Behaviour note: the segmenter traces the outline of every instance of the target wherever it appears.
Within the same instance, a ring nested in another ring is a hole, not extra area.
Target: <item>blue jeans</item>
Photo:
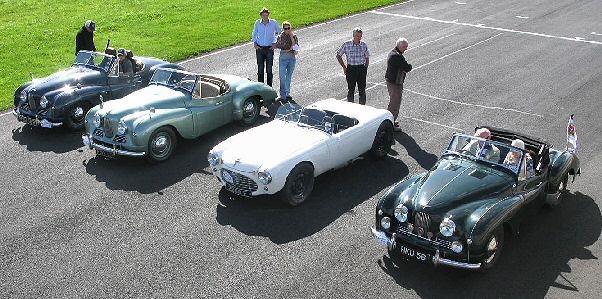
[[[264,82],[264,71],[267,71],[267,85],[272,86],[273,75],[272,70],[273,62],[274,50],[271,50],[269,46],[261,47],[256,50],[256,54],[258,69],[258,82]]]
[[[280,91],[280,98],[285,99],[290,95],[290,89],[291,81],[293,73],[296,63],[296,58],[294,54],[288,53],[281,53],[279,60],[279,69]]]

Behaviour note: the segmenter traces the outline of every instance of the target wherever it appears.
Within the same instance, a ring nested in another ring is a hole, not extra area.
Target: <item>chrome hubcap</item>
[[[169,147],[169,139],[165,136],[159,136],[154,140],[153,145],[153,146],[156,152],[160,153],[164,153]]]
[[[487,246],[487,250],[488,258],[486,259],[486,263],[490,263],[493,259],[494,258],[497,251],[498,245],[498,243],[496,237],[492,237]]]

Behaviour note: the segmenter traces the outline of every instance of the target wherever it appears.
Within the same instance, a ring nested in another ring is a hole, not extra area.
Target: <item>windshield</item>
[[[526,152],[523,149],[517,148],[510,145],[486,139],[457,133],[455,133],[452,138],[446,150],[444,151],[444,155],[449,154],[457,155],[471,159],[485,162],[490,164],[502,166],[517,175]]]
[[[155,84],[167,86],[177,89],[183,89],[191,93],[193,91],[199,75],[179,70],[173,69],[158,68],[154,73],[151,79],[149,84]]]
[[[323,110],[312,108],[302,108],[301,105],[288,103],[281,106],[274,119],[295,123],[300,126],[314,128],[328,133],[332,133],[332,118]]]
[[[109,55],[103,54],[103,53],[87,51],[79,51],[72,65],[73,66],[81,66],[92,69],[102,71],[107,73],[111,67],[116,57]]]

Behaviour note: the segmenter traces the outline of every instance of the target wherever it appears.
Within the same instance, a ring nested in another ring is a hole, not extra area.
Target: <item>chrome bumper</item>
[[[431,261],[435,267],[440,264],[443,265],[458,268],[472,270],[477,270],[481,268],[481,263],[474,263],[476,264],[454,261],[449,259],[441,258],[439,250],[436,250],[435,254],[432,256]],[[392,235],[390,239],[385,232],[375,229],[377,228],[372,227],[371,230],[373,235],[379,243],[386,246],[390,250],[395,250],[396,246],[395,234]]]
[[[58,123],[48,121],[47,119],[37,118],[39,117],[33,118],[20,113],[15,107],[12,112],[19,122],[22,122],[33,126],[37,126],[47,128],[62,126],[64,124],[61,122],[56,122]]]
[[[145,156],[146,152],[137,152],[120,149],[116,148],[116,146],[110,147],[101,144],[95,143],[93,138],[87,134],[82,134],[82,140],[83,144],[91,149],[99,150],[116,155],[128,156],[137,157]]]

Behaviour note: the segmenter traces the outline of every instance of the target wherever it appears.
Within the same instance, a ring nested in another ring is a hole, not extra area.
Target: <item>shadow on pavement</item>
[[[416,160],[423,169],[428,170],[436,164],[438,157],[434,154],[427,152],[419,146],[413,138],[404,132],[395,132],[394,139],[407,150],[409,156]]]
[[[343,168],[325,173],[317,177],[312,193],[306,202],[296,207],[288,207],[276,196],[261,196],[253,198],[237,198],[233,200],[229,192],[222,188],[219,195],[219,203],[217,207],[217,221],[222,225],[230,225],[246,235],[255,236],[265,236],[278,245],[301,239],[318,232],[345,213],[353,213],[356,206],[376,195],[385,188],[405,177],[408,173],[408,167],[398,159],[389,156],[377,162],[369,158],[365,158]]]
[[[61,128],[57,128],[51,129],[36,127],[25,124],[23,126],[12,130],[13,140],[17,141],[20,145],[25,145],[28,151],[33,152],[37,151],[42,152],[47,152],[64,153],[83,147],[81,136],[84,131],[71,131]]]
[[[220,142],[251,127],[243,127],[235,123],[231,123],[206,134],[194,140],[179,139],[176,149],[171,158],[164,162],[155,165],[150,163],[144,158],[118,157],[114,160],[110,160],[97,156],[83,162],[87,173],[96,177],[96,181],[105,182],[108,189],[115,190],[135,191],[145,194],[155,193],[175,184],[195,173],[207,173],[204,169],[209,165],[206,158],[209,151]],[[270,118],[262,116],[253,126],[257,126],[269,122]],[[93,157],[93,151],[89,151]]]
[[[580,290],[565,277],[562,273],[571,273],[570,263],[571,259],[594,260],[599,258],[586,247],[595,243],[600,236],[602,229],[602,216],[599,208],[592,198],[579,192],[566,196],[559,207],[552,211],[542,208],[535,212],[520,225],[520,234],[515,234],[506,240],[501,258],[493,269],[486,274],[444,267],[433,268],[432,266],[411,261],[393,261],[386,255],[377,262],[381,269],[392,277],[396,283],[406,289],[415,291],[421,298],[465,298],[541,298],[545,297],[550,288],[558,288],[572,292],[578,298]]]

